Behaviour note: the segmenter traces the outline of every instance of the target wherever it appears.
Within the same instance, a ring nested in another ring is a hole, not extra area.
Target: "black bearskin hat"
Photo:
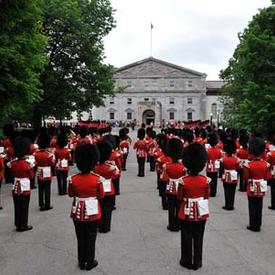
[[[190,175],[195,175],[202,171],[204,169],[207,159],[207,154],[204,146],[200,144],[196,143],[191,143],[190,145],[185,148],[183,156],[183,162],[185,166],[188,170]]]
[[[187,142],[191,143],[191,141],[192,143],[194,139],[194,135],[193,132],[189,130],[186,134],[186,138]]]
[[[226,140],[224,148],[224,150],[227,154],[231,154],[230,155],[235,153],[236,151],[236,141],[232,139],[227,139],[229,140]]]
[[[85,138],[88,134],[88,130],[87,127],[83,126],[81,128],[80,126],[79,133],[79,134],[81,138]]]
[[[109,142],[103,141],[101,141],[97,143],[97,145],[100,155],[99,161],[100,163],[104,163],[105,161],[109,160],[110,157],[112,152],[112,147]]]
[[[182,159],[183,153],[183,145],[180,139],[174,138],[173,138],[168,141],[168,156],[170,156],[173,160],[174,161],[178,161],[176,160]]]
[[[98,162],[99,160],[99,153],[98,149],[95,145],[91,144],[83,144],[78,146],[77,146],[75,154],[75,160],[77,168],[81,171],[81,172],[86,174],[90,172]]]
[[[149,135],[151,137],[149,138],[155,139],[156,137],[156,132],[153,130],[152,130]]]
[[[63,148],[67,145],[68,141],[67,135],[64,133],[63,134],[59,134],[57,137],[57,144],[59,148]]]
[[[248,147],[249,136],[246,134],[245,135],[241,135],[239,138],[240,145],[245,149],[249,148]]]
[[[249,141],[249,150],[250,154],[255,155],[253,156],[258,157],[262,155],[265,150],[265,142],[262,138],[258,137],[252,137]]]
[[[140,139],[144,139],[145,137],[145,129],[144,128],[140,128],[139,130],[138,128],[137,137]]]
[[[29,138],[21,136],[17,136],[13,141],[13,143],[14,153],[15,157],[20,158],[24,157],[26,155],[30,154],[30,148],[31,142]]]
[[[216,133],[212,132],[208,134],[208,143],[213,147],[217,145],[218,141],[218,137]]]
[[[109,135],[106,135],[103,137],[103,141],[109,143],[111,145],[112,149],[115,149],[116,147],[117,142],[115,136],[111,135],[113,134],[107,134]]]
[[[51,136],[48,133],[44,132],[46,133],[42,133],[38,136],[37,143],[39,147],[39,148],[44,149],[48,148],[50,145],[51,140]]]

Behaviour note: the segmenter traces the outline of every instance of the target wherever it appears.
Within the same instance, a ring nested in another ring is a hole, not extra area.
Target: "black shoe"
[[[45,207],[44,210],[45,211],[47,211],[53,209],[53,206],[47,206],[49,207]]]
[[[257,227],[247,226],[247,229],[253,232],[260,232],[260,228]]]
[[[80,270],[85,270],[86,268],[85,262],[84,264],[80,264],[79,262],[79,266],[78,264]]]
[[[268,205],[268,209],[273,210],[275,210],[275,207],[269,206]]]
[[[112,210],[116,210],[116,206],[114,206],[113,205]]]
[[[96,260],[94,260],[92,264],[88,264],[87,262],[86,269],[87,271],[92,269],[96,267],[98,265],[98,261]]]
[[[0,206],[0,210],[4,209],[2,208],[4,207]]]
[[[46,208],[44,207],[40,207],[40,211],[45,211]]]
[[[179,263],[182,267],[184,267],[188,269],[193,269],[192,264],[190,264],[184,263],[181,259]]]
[[[222,209],[226,210],[230,210],[225,206],[223,206]]]
[[[197,265],[193,264],[193,268],[192,266],[193,270],[197,270],[202,267],[202,264],[195,264]]]
[[[106,233],[110,232],[110,228],[109,230],[104,229],[104,230],[101,229],[97,231],[100,233]]]
[[[17,231],[20,232],[29,231],[27,230],[31,230],[34,228],[30,225],[25,226],[21,227],[23,226],[19,227],[17,227]]]
[[[170,227],[168,224],[167,229],[168,230],[174,232],[178,232],[179,231],[179,227]]]

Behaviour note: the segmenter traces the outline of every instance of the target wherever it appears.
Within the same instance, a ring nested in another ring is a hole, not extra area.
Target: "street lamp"
[[[210,113],[210,126],[214,125],[211,123],[213,123],[212,119],[213,121],[213,113]]]
[[[219,128],[219,118],[220,120],[219,116],[220,114],[218,110],[217,115],[217,128]]]

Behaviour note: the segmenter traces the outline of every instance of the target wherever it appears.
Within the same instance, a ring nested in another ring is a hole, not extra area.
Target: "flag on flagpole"
[[[153,29],[153,24],[151,22],[151,29]]]

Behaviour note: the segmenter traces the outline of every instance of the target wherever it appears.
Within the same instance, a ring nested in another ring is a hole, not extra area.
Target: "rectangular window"
[[[149,98],[144,98],[144,101],[149,101]]]
[[[192,112],[188,112],[187,115],[187,119],[188,121],[192,121],[193,117],[192,119]]]
[[[193,103],[193,99],[191,98],[187,98],[187,104],[192,104]]]
[[[127,120],[131,120],[132,118],[132,112],[127,112]]]
[[[169,100],[169,104],[173,105],[174,103],[174,98],[170,97]]]
[[[128,105],[132,104],[132,98],[127,98],[127,104],[130,104]]]
[[[174,112],[169,112],[169,118],[170,120],[174,120],[175,117]]]
[[[116,117],[115,116],[114,112],[110,112],[110,120],[112,120]]]
[[[175,81],[174,80],[170,80],[169,85],[171,88],[175,87]]]
[[[192,87],[193,85],[192,80],[188,80],[188,87]]]
[[[114,97],[110,97],[109,104],[112,104],[110,105],[114,104]]]
[[[145,80],[144,82],[144,86],[147,88],[148,88],[150,83],[149,80]]]
[[[132,82],[131,81],[127,81],[127,87],[130,88],[132,87]]]
[[[157,80],[152,80],[151,83],[152,88],[157,88]]]

